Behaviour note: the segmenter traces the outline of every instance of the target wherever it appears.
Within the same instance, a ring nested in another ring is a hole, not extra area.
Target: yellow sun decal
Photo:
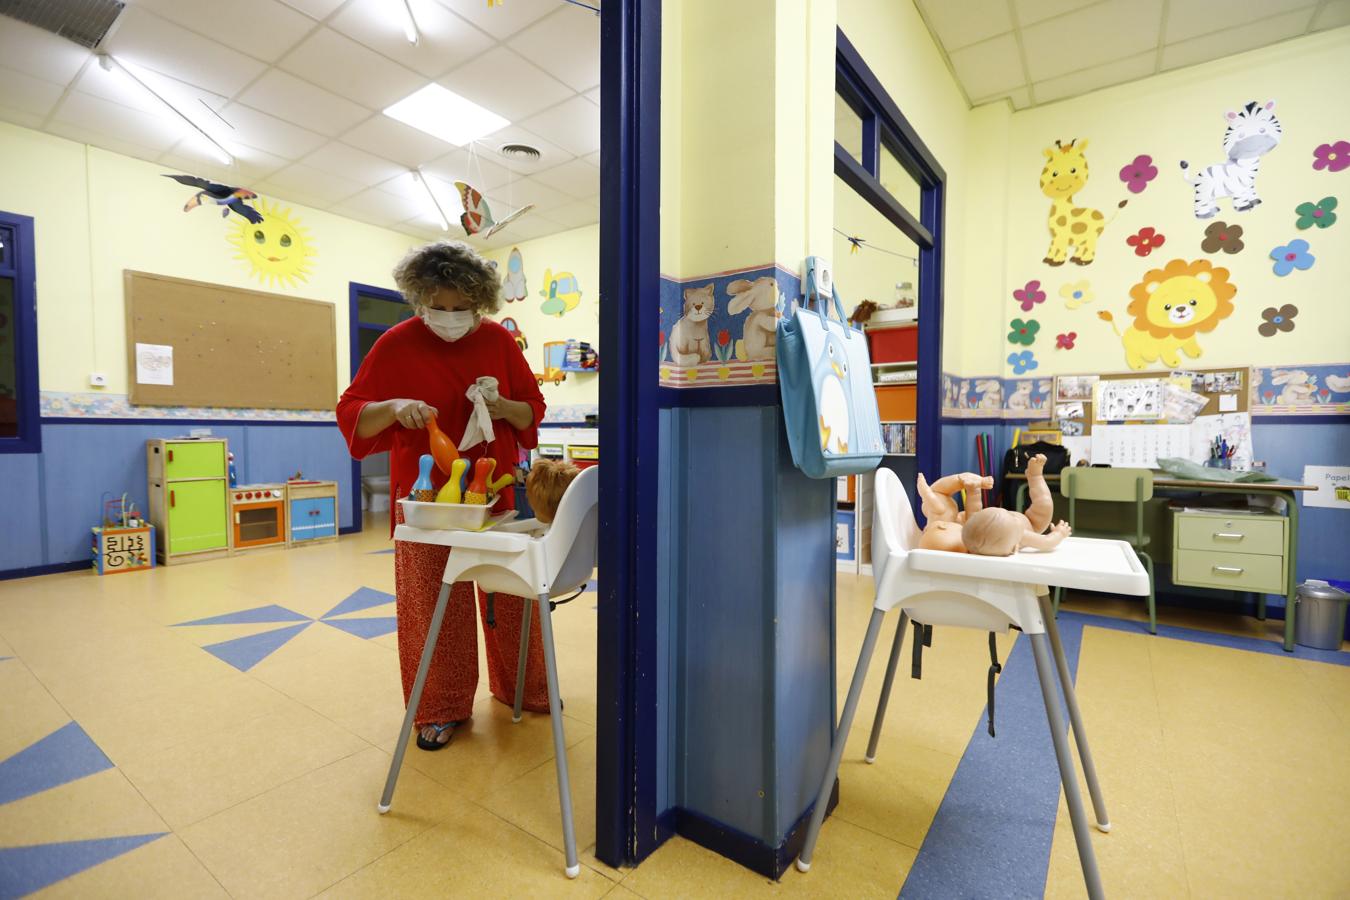
[[[308,230],[295,220],[291,209],[260,199],[255,207],[263,215],[263,222],[255,224],[239,219],[226,239],[237,248],[235,258],[250,264],[252,275],[268,286],[279,285],[293,288],[307,280],[312,271],[309,259],[317,254]]]

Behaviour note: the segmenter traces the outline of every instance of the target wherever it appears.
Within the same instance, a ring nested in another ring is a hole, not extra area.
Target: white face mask
[[[426,326],[441,339],[450,342],[457,341],[468,333],[475,326],[477,316],[472,310],[453,311],[427,309],[422,310],[419,314]]]

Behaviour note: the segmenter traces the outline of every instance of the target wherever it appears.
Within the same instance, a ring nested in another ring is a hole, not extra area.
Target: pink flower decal
[[[1133,248],[1136,255],[1142,257],[1146,257],[1155,249],[1165,244],[1165,236],[1151,227],[1145,227],[1135,234],[1126,238],[1126,243]]]
[[[1057,349],[1073,349],[1077,336],[1076,332],[1069,332],[1057,335]]]
[[[1158,173],[1157,167],[1153,165],[1151,155],[1139,155],[1133,161],[1122,168],[1119,173],[1120,180],[1125,183],[1129,191],[1136,194],[1143,192],[1150,181],[1154,179]]]
[[[1045,301],[1046,295],[1040,288],[1040,280],[1033,280],[1026,283],[1024,288],[1013,291],[1014,299],[1020,303],[1021,309],[1025,312],[1031,311],[1036,305]]]
[[[1333,143],[1326,143],[1318,146],[1314,151],[1313,169],[1318,170],[1327,170],[1333,172],[1338,172],[1350,166],[1350,141],[1340,140]]]

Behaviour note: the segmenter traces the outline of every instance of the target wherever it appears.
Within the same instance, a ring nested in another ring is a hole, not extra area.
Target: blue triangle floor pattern
[[[113,764],[103,752],[77,723],[71,722],[0,762],[0,804],[5,804],[111,768]]]
[[[161,837],[166,833],[148,834],[0,848],[0,900],[22,897],[138,848]]]

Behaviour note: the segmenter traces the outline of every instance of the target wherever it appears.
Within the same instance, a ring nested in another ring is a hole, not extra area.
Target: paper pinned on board
[[[136,380],[138,384],[172,386],[174,382],[173,373],[173,347],[169,345],[139,343],[135,343],[136,364]]]
[[[1238,408],[1237,398],[1236,394],[1229,393],[1218,395],[1218,402],[1219,410],[1221,413],[1230,412],[1236,412]]]

